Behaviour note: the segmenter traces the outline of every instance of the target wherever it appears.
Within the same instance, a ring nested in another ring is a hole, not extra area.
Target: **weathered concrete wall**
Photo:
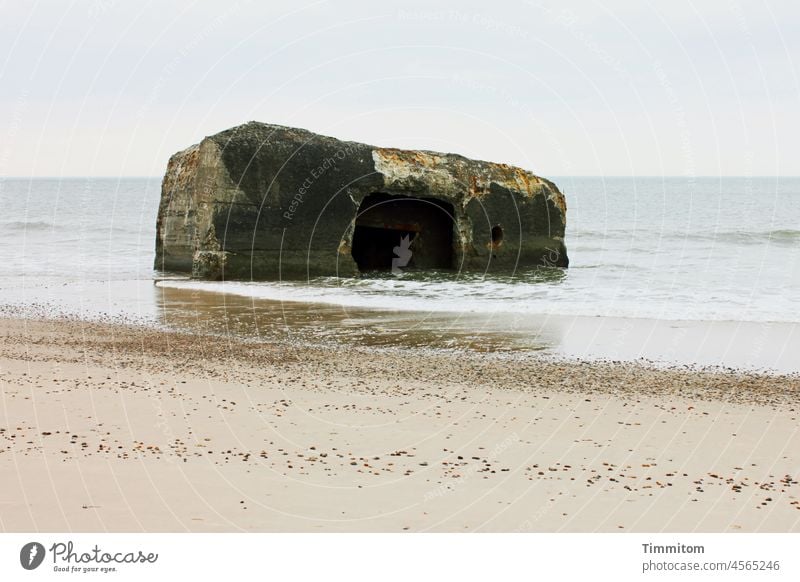
[[[381,148],[333,139],[300,129],[251,122],[209,137],[170,158],[163,184],[157,224],[156,269],[189,272],[199,278],[257,280],[358,273],[350,251],[359,207],[364,198],[375,193],[437,200],[453,205],[453,268],[480,271],[527,269],[539,266],[567,266],[568,260],[564,243],[566,208],[564,197],[552,183],[513,166],[470,160],[459,155]],[[491,232],[494,226],[502,227],[502,242],[492,244]]]

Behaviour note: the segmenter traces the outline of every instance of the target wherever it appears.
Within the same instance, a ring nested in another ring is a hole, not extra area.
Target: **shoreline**
[[[425,353],[258,343],[194,334],[97,323],[0,319],[3,405],[0,422],[0,470],[11,477],[0,495],[0,529],[11,531],[800,531],[800,477],[793,451],[800,450],[800,380],[795,376],[654,369],[635,364],[552,362],[534,358],[509,361],[475,353]]]
[[[151,280],[100,281],[75,283],[68,291],[59,284],[0,307],[0,316],[31,319],[82,320],[114,324],[129,324],[183,332],[235,336],[276,343],[290,340],[307,345],[405,349],[420,348],[426,351],[464,351],[526,358],[531,354],[553,361],[631,362],[662,369],[685,369],[715,371],[738,370],[743,372],[781,376],[800,373],[800,363],[792,354],[800,352],[800,323],[686,320],[493,313],[399,312],[310,303],[273,301],[214,292],[157,287]]]

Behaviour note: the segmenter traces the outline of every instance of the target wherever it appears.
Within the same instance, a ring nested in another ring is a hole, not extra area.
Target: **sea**
[[[499,357],[540,357],[573,360],[639,361],[649,365],[752,370],[768,373],[800,372],[800,177],[682,177],[554,177],[568,202],[566,241],[570,268],[538,268],[495,275],[451,272],[386,274],[268,282],[207,282],[153,270],[156,214],[160,195],[160,178],[0,178],[0,315],[105,320],[240,337],[254,341],[344,344],[384,349],[477,351]]]

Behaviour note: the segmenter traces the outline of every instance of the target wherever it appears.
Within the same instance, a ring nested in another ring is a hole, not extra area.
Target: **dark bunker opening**
[[[375,193],[366,197],[361,203],[356,219],[352,247],[352,255],[360,272],[394,270],[394,267],[416,269],[452,269],[454,265],[453,232],[454,228],[453,206],[445,202],[428,198],[416,198]]]

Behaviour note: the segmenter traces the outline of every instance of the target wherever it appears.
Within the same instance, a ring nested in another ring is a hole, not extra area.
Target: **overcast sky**
[[[169,155],[223,129],[251,120],[303,127],[317,132],[378,145],[440,150],[520,165],[542,175],[800,175],[800,80],[800,9],[796,1],[687,1],[607,0],[569,3],[557,0],[423,2],[247,1],[204,2],[138,1],[0,1],[0,176],[162,175]]]

